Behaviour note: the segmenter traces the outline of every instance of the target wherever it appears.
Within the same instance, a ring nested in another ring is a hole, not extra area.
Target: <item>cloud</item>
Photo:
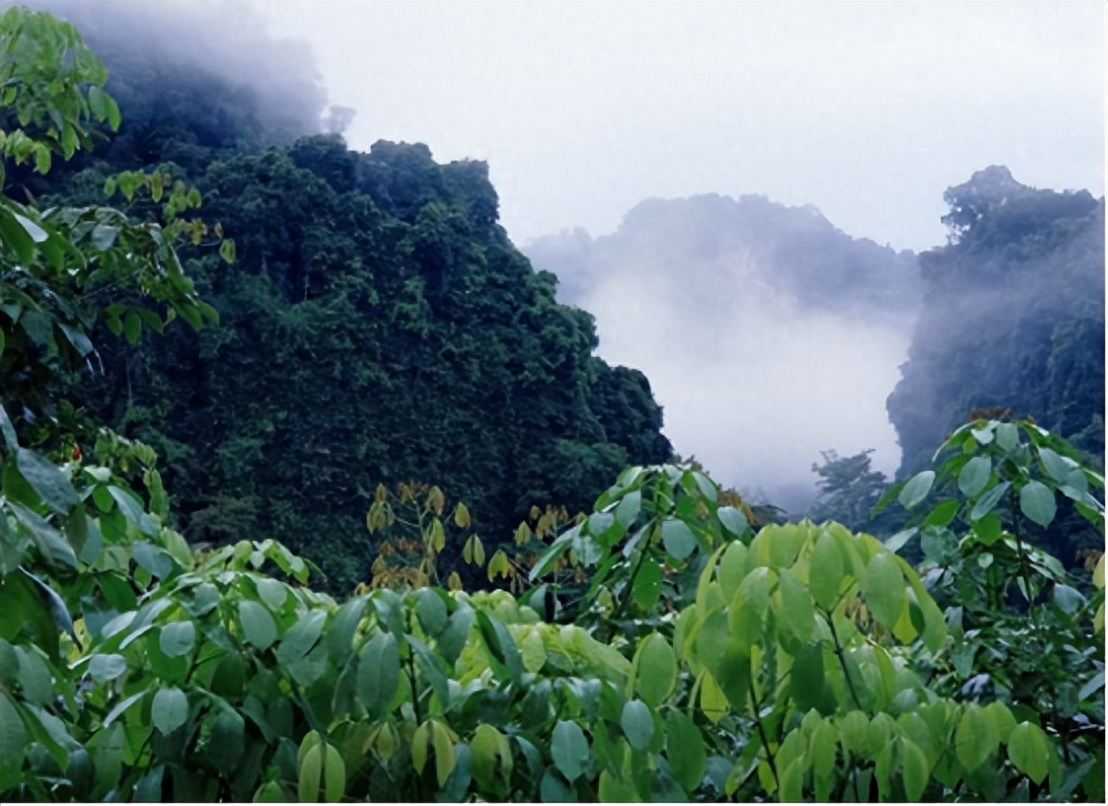
[[[581,230],[539,239],[523,248],[537,268],[552,270],[564,279],[559,295],[595,314],[603,358],[643,370],[665,411],[666,433],[682,456],[694,454],[720,482],[764,494],[771,502],[796,510],[804,507],[815,491],[811,465],[830,447],[844,456],[873,447],[875,468],[891,474],[899,464],[899,450],[885,411],[885,399],[899,378],[919,304],[920,285],[914,256],[845,236],[813,208],[787,208],[760,197],[701,196],[682,200],[645,202],[631,211],[615,234],[593,240]]]

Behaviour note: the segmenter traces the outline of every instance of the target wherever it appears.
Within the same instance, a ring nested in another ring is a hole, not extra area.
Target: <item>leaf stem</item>
[[[855,704],[859,710],[864,710],[861,704],[845,661],[844,650],[839,638],[834,624],[833,613],[827,613],[831,634],[835,645],[835,651],[841,667],[848,687]]]
[[[754,720],[766,754],[766,758],[777,786],[778,794],[780,791],[780,781],[776,767],[774,754],[771,752],[767,734],[761,719],[757,696],[753,684],[753,677],[748,678],[748,686],[751,702],[755,706],[753,710]]]

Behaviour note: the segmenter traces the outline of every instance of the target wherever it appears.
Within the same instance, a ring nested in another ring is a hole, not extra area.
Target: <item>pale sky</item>
[[[579,225],[595,236],[610,233],[636,201],[713,192],[734,196],[755,192],[789,205],[813,204],[849,235],[919,250],[944,243],[942,191],[990,164],[1004,164],[1026,185],[1104,193],[1105,67],[1105,4],[1101,2],[316,2],[262,2],[272,34],[303,39],[311,45],[331,102],[356,108],[359,114],[345,134],[351,146],[364,151],[377,139],[426,143],[440,162],[466,158],[486,160],[501,201],[501,220],[515,244]]]

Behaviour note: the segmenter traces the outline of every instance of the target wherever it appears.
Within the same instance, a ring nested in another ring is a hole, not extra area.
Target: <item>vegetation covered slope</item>
[[[1086,192],[1058,192],[1031,188],[1016,182],[1006,168],[995,166],[975,173],[969,182],[946,191],[951,213],[943,219],[952,228],[951,244],[919,255],[925,290],[923,306],[900,382],[888,399],[888,410],[903,450],[902,475],[924,467],[946,434],[974,409],[1010,409],[1062,434],[1094,456],[1104,453],[1104,204]]]
[[[535,272],[497,224],[497,197],[482,162],[435,163],[426,146],[378,142],[367,155],[350,152],[338,135],[315,135],[286,146],[261,147],[281,138],[250,91],[211,74],[179,73],[166,84],[166,67],[125,49],[110,63],[125,122],[112,146],[51,182],[15,165],[11,190],[71,203],[98,204],[106,178],[117,170],[153,167],[197,185],[206,197],[205,216],[238,244],[235,265],[194,255],[189,265],[198,288],[219,313],[221,322],[199,338],[180,331],[130,350],[111,340],[72,392],[96,417],[154,446],[162,454],[184,530],[191,539],[216,543],[228,537],[277,536],[321,563],[340,589],[366,577],[374,553],[363,522],[376,485],[416,480],[433,482],[468,503],[477,527],[492,544],[507,539],[533,505],[564,505],[572,512],[589,509],[596,493],[624,464],[666,461],[671,447],[660,431],[663,417],[641,372],[609,366],[592,354],[597,342],[590,314],[556,303],[554,275]],[[128,319],[127,337],[139,338],[137,316]],[[146,215],[150,206],[132,202],[129,211]],[[197,115],[214,104],[219,114]]]

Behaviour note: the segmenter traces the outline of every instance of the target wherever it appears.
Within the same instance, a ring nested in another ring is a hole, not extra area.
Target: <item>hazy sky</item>
[[[377,139],[426,142],[440,161],[465,158],[487,159],[501,202],[502,222],[518,246],[541,234],[581,225],[596,236],[612,231],[632,205],[645,197],[679,197],[704,192],[764,194],[785,204],[815,204],[841,230],[900,248],[924,249],[944,242],[942,191],[991,163],[1006,164],[1020,182],[1042,187],[1087,189],[1103,195],[1105,100],[1105,3],[1099,2],[726,2],[713,3],[571,2],[268,2],[261,5],[275,35],[305,38],[312,47],[331,101],[359,111],[346,136],[353,148],[366,149]]]

